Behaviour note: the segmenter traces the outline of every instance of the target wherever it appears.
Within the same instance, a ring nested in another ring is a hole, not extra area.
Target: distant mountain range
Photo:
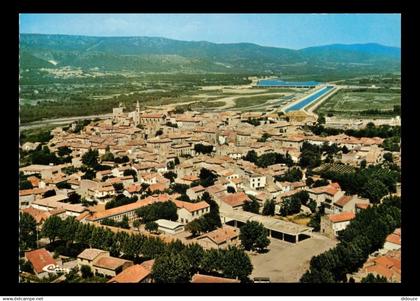
[[[199,72],[246,73],[284,73],[291,74],[318,73],[341,70],[355,70],[393,72],[400,70],[400,48],[390,47],[372,43],[347,45],[337,44],[306,48],[298,50],[261,46],[249,43],[219,44],[207,42],[183,41],[157,37],[98,37],[62,35],[20,34],[20,69],[57,68],[65,66],[80,67],[84,69],[96,68],[100,70],[117,71],[126,70],[144,72],[181,72],[194,73]]]

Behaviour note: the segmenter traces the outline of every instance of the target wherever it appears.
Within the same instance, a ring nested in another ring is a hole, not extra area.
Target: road
[[[51,119],[46,119],[29,123],[21,124],[20,126],[20,130],[25,130],[34,128],[41,127],[48,125],[55,125],[66,124],[71,123],[78,120],[89,119],[93,119],[97,118],[102,119],[106,119],[112,117],[112,114],[103,114],[99,115],[81,116],[70,117]]]

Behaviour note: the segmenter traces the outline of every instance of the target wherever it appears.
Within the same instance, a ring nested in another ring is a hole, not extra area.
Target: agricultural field
[[[400,106],[401,102],[401,94],[399,90],[381,89],[360,89],[354,90],[344,89],[339,91],[320,105],[316,110],[317,114],[331,115],[345,117],[360,117],[358,118],[367,117],[387,117],[386,115],[391,116],[395,115],[393,112],[395,106]]]

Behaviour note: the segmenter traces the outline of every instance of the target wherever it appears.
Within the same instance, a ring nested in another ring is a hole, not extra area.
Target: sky
[[[20,33],[62,34],[98,36],[151,36],[190,41],[207,41],[217,43],[230,43],[247,42],[265,46],[299,49],[307,47],[339,43],[345,44],[364,43],[378,43],[388,46],[401,47],[401,14],[396,14],[20,14]]]

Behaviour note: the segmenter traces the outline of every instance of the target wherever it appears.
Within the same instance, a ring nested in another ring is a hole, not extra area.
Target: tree
[[[209,170],[205,168],[203,168],[200,170],[200,174],[199,176],[200,180],[200,184],[204,187],[208,187],[213,185],[216,180],[218,176]]]
[[[94,149],[89,149],[82,157],[82,163],[89,167],[94,168],[98,165],[98,157],[99,155],[98,150]]]
[[[361,283],[386,283],[388,282],[386,277],[380,276],[381,275],[376,275],[376,278],[373,274],[369,273],[367,276],[361,279]]]
[[[196,144],[194,145],[194,149],[196,153],[205,154],[211,154],[213,150],[213,145],[204,145],[200,143],[201,144]]]
[[[329,183],[329,181],[325,179],[321,178],[321,179],[316,180],[313,185],[313,188],[324,186],[328,185]]]
[[[281,205],[280,211],[280,215],[285,216],[293,214],[301,212],[300,211],[301,205],[301,201],[299,197],[300,196],[293,195],[293,196],[284,200]]]
[[[33,189],[33,186],[31,182],[27,180],[24,180],[19,183],[19,188],[20,190],[29,189]]]
[[[315,184],[314,183],[314,182],[313,178],[309,177],[307,177],[305,183],[306,181],[306,186],[311,187],[311,185]]]
[[[387,187],[380,181],[375,179],[369,179],[365,184],[363,187],[362,191],[361,196],[364,197],[368,198],[372,203],[378,203],[382,197],[386,195],[388,191]]]
[[[60,234],[61,229],[62,221],[58,216],[54,215],[47,218],[44,223],[42,228],[41,235],[42,237],[46,237],[49,238],[50,242],[54,242],[55,240]]]
[[[285,174],[280,176],[276,176],[275,179],[278,181],[283,181],[294,182],[299,181],[302,179],[303,175],[302,171],[298,168],[290,168]]]
[[[255,198],[251,198],[251,200],[245,201],[243,206],[243,210],[246,211],[259,214],[260,205],[256,199]]]
[[[156,131],[155,135],[156,137],[162,135],[163,133],[164,132],[160,129],[157,131]]]
[[[166,219],[174,221],[178,220],[177,209],[176,204],[170,201],[166,202],[159,202],[148,205],[140,208],[136,210],[136,214],[141,218],[144,223],[146,223],[160,219]]]
[[[58,147],[58,151],[57,152],[60,157],[66,156],[71,154],[72,152],[72,151],[69,147],[65,146],[61,146],[63,147]]]
[[[163,176],[168,179],[169,179],[172,184],[177,177],[177,174],[176,173],[172,171],[169,171],[165,173],[164,172]]]
[[[234,187],[232,186],[227,186],[227,193],[235,193],[236,192]]]
[[[42,196],[44,198],[45,198],[49,197],[54,196],[56,195],[56,191],[53,189],[49,189],[51,190],[47,190]]]
[[[360,168],[362,169],[366,168],[367,162],[364,158],[360,163]]]
[[[319,114],[317,121],[318,124],[325,124],[325,120],[326,122],[324,114]]]
[[[85,173],[81,178],[83,179],[87,179],[91,180],[95,178],[96,177],[96,173],[92,168],[91,170],[90,168],[86,170]]]
[[[155,222],[149,222],[145,224],[145,229],[150,232],[156,232],[158,229],[158,224]]]
[[[82,278],[87,279],[85,278],[90,278],[94,275],[93,274],[91,270],[91,267],[88,265],[82,265],[80,271],[82,275]]]
[[[114,155],[109,151],[108,151],[101,157],[101,161],[114,161]]]
[[[307,205],[306,205],[311,211],[313,213],[316,211],[317,205],[316,201],[315,201],[311,199]]]
[[[191,233],[191,235],[195,237],[203,232],[203,226],[200,218],[196,219],[195,219],[190,222],[185,226],[185,230]]]
[[[248,152],[244,158],[244,160],[251,162],[256,163],[258,159],[258,156],[256,152],[254,151],[256,150],[252,150],[248,151]]]
[[[393,158],[392,153],[388,152],[386,153],[384,153],[383,158],[385,161],[393,163],[391,162],[393,162]]]
[[[170,254],[161,256],[156,259],[152,269],[152,276],[154,280],[158,283],[188,283],[191,277],[190,272],[190,267],[188,258],[182,254]]]
[[[68,195],[68,202],[70,202],[72,204],[77,204],[81,203],[81,197],[78,193],[74,192]]]
[[[240,228],[240,233],[239,237],[243,246],[247,250],[262,250],[266,248],[270,244],[270,240],[268,238],[268,232],[261,223],[254,221],[249,221]]]
[[[140,231],[140,226],[141,224],[139,220],[137,219],[133,221],[133,227],[137,228],[138,231]]]
[[[321,214],[320,212],[316,212],[311,218],[308,224],[309,227],[312,227],[314,232],[319,232],[320,230],[320,224]]]
[[[233,246],[229,246],[221,260],[223,273],[223,276],[229,278],[238,278],[242,281],[246,281],[248,276],[252,273],[253,267],[250,259],[248,255],[244,251],[237,248]]]
[[[122,228],[129,229],[130,227],[128,222],[128,218],[127,215],[124,215],[121,221],[120,221],[118,226]]]
[[[192,275],[196,273],[200,268],[201,263],[205,253],[203,247],[202,247],[196,243],[189,245],[187,245],[181,253],[187,258],[190,264],[190,275]]]
[[[124,188],[123,183],[115,183],[113,184],[112,184],[115,191],[118,192],[122,191]]]
[[[126,169],[125,171],[124,169],[123,175],[126,176],[131,176],[129,175],[133,176],[134,181],[137,182],[137,172],[133,169]]]
[[[262,212],[263,215],[269,215],[273,216],[275,212],[275,204],[274,199],[270,200],[266,200],[264,204],[264,206]]]
[[[21,250],[26,250],[31,249],[36,247],[37,235],[36,222],[34,218],[30,214],[26,213],[22,213],[20,214],[19,223],[19,245]]]

